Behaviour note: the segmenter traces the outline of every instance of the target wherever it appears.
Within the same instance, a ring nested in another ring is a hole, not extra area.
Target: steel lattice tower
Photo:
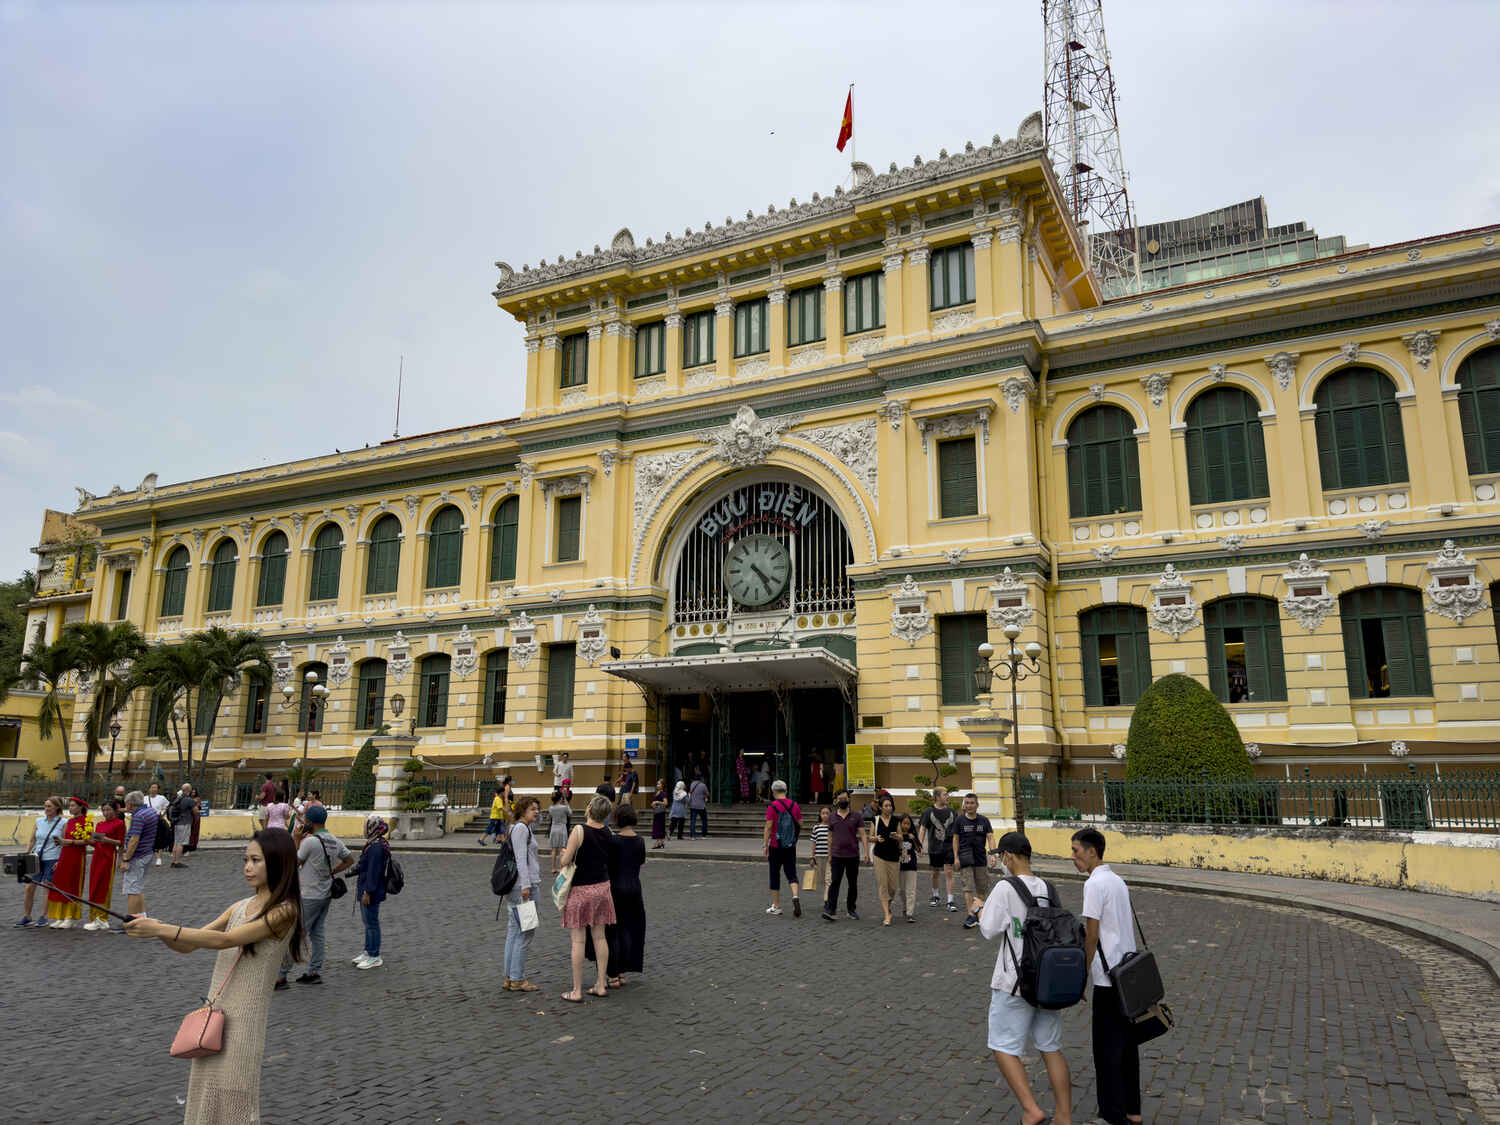
[[[1066,205],[1087,242],[1090,265],[1108,293],[1135,292],[1140,288],[1135,225],[1129,201],[1120,138],[1115,88],[1105,36],[1101,0],[1041,0],[1045,34],[1044,107],[1045,138]]]

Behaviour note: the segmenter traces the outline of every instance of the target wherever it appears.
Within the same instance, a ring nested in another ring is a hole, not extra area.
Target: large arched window
[[[426,584],[428,588],[454,586],[460,583],[463,536],[462,515],[455,506],[449,505],[440,510],[432,519],[429,532]]]
[[[274,531],[262,544],[260,575],[257,593],[257,606],[275,606],[283,603],[288,553],[288,541],[286,535],[280,531]]]
[[[1287,699],[1278,603],[1275,599],[1253,596],[1223,598],[1206,604],[1203,609],[1210,685],[1217,698],[1226,703],[1281,701]]]
[[[298,719],[298,732],[320,733],[324,727],[326,706],[320,705],[315,709],[310,706],[313,696],[313,689],[317,684],[328,685],[328,673],[327,664],[320,662],[311,662],[298,669],[300,688]],[[307,672],[317,672],[317,678],[314,682],[307,679]],[[309,728],[309,717],[312,721]]]
[[[1134,704],[1151,681],[1150,649],[1147,616],[1144,608],[1135,605],[1113,604],[1093,608],[1079,614],[1082,664],[1086,706],[1113,706]]]
[[[401,543],[401,524],[394,515],[387,515],[380,518],[370,530],[365,594],[394,593],[397,589]]]
[[[1352,698],[1378,698],[1432,695],[1432,685],[1421,591],[1405,587],[1384,585],[1359,588],[1339,596],[1348,679]]]
[[[493,582],[512,580],[516,577],[519,513],[519,498],[507,497],[496,507],[493,521],[489,580]]]
[[[1138,456],[1133,420],[1127,412],[1115,406],[1102,405],[1088,409],[1073,420],[1067,431],[1067,472],[1071,515],[1075,518],[1106,515],[1142,509]]]
[[[343,539],[341,530],[337,525],[330,523],[322,526],[315,538],[308,598],[313,601],[332,599],[338,597]]]
[[[233,541],[226,538],[215,547],[211,557],[209,589],[206,612],[226,612],[232,608],[235,577],[237,566],[237,547]]]
[[[1409,480],[1399,408],[1393,383],[1383,373],[1367,367],[1350,367],[1332,374],[1319,385],[1314,397],[1316,408],[1315,425],[1323,490],[1374,486],[1402,482]]]
[[[183,615],[189,568],[189,556],[186,548],[180,545],[169,553],[164,570],[163,588],[160,615],[164,617],[173,617]]]
[[[361,663],[358,668],[355,730],[375,730],[382,724],[387,670],[386,660],[372,658]]]
[[[1456,378],[1459,388],[1458,400],[1468,471],[1472,474],[1500,473],[1500,347],[1488,347],[1465,358],[1459,367]]]
[[[424,727],[443,727],[446,723],[446,719],[451,660],[447,654],[433,654],[423,658],[420,664],[418,725]]]
[[[1186,410],[1186,454],[1191,503],[1202,504],[1238,501],[1269,496],[1265,447],[1257,402],[1248,392],[1236,387],[1219,387],[1207,391],[1195,398]]]

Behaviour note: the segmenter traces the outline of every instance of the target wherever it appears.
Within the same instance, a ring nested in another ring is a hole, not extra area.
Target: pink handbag
[[[222,1049],[225,1023],[225,1012],[217,1006],[217,1001],[243,954],[243,948],[215,994],[204,1006],[194,1010],[184,1017],[171,1045],[170,1054],[178,1058],[195,1058],[219,1053]]]

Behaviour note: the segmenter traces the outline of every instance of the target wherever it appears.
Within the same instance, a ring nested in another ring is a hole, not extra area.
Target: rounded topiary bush
[[[1171,674],[1151,683],[1135,706],[1127,740],[1126,781],[1112,803],[1112,813],[1132,820],[1206,823],[1259,822],[1270,813],[1261,807],[1265,798],[1257,789],[1242,738],[1226,709],[1204,685],[1184,674]]]

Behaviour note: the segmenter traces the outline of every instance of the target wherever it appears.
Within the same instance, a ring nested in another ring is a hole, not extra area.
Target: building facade
[[[1063,208],[1034,114],[1012,138],[859,178],[853,189],[641,244],[625,229],[605,248],[519,271],[499,262],[498,307],[526,325],[525,408],[519,417],[276,466],[89,499],[78,513],[101,530],[92,617],[131,620],[160,642],[212,623],[260,630],[286,684],[316,669],[334,691],[322,730],[307,733],[314,761],[345,762],[402,698],[431,763],[492,765],[538,787],[547,756],[568,750],[581,784],[632,751],[653,771],[702,760],[727,796],[733,754],[764,755],[804,794],[814,753],[841,762],[846,745],[873,745],[878,783],[909,790],[925,733],[939,730],[969,783],[960,719],[973,711],[975,649],[1014,623],[1044,654],[1019,699],[1023,771],[1042,779],[1118,772],[1133,703],[1149,680],[1175,670],[1203,679],[1229,707],[1261,772],[1434,768],[1496,758],[1500,673],[1491,582],[1500,567],[1500,227],[1461,232],[1104,301]],[[303,751],[297,709],[250,685],[227,704],[211,759],[248,770],[288,764]],[[134,701],[122,743],[163,758],[147,700]]]

